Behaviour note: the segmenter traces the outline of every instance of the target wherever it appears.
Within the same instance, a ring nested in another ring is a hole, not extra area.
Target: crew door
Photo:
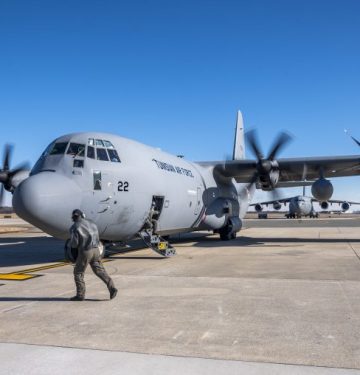
[[[93,183],[91,197],[91,208],[92,218],[97,224],[99,228],[100,233],[104,232],[107,226],[113,224],[114,206],[116,203],[116,187],[113,180],[112,182],[111,174],[105,171],[101,170],[93,170]]]

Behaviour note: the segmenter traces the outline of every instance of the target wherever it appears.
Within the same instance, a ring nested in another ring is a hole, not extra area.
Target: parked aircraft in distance
[[[10,168],[11,147],[6,147],[3,167],[0,173],[1,187],[13,193],[13,208],[20,217],[53,236],[64,239],[69,237],[68,230],[71,225],[71,211],[77,207],[98,225],[101,240],[107,243],[120,241],[125,242],[140,236],[150,247],[166,256],[174,253],[162,236],[183,232],[210,230],[219,233],[222,240],[229,240],[235,238],[242,225],[242,219],[246,213],[256,187],[270,192],[278,187],[291,186],[300,186],[311,181],[313,196],[321,201],[329,201],[334,188],[327,178],[360,175],[360,155],[342,156],[308,157],[278,159],[279,152],[291,139],[286,133],[282,133],[276,140],[266,158],[260,150],[255,131],[247,132],[247,142],[256,159],[245,159],[244,133],[242,115],[238,113],[232,161],[193,162],[114,134],[90,132],[68,134],[57,138],[49,144],[31,171],[24,166],[14,169]]]
[[[249,205],[254,207],[256,212],[261,213],[265,205],[267,207],[272,205],[274,210],[280,210],[284,204],[284,206],[289,205],[289,209],[285,216],[288,218],[299,218],[308,216],[311,218],[318,218],[318,213],[315,209],[313,203],[318,202],[322,210],[328,210],[331,204],[339,204],[342,213],[348,211],[351,205],[359,205],[360,202],[356,202],[339,200],[334,200],[320,201],[312,197],[306,196],[304,189],[303,195],[294,196],[292,197],[274,200],[266,201],[256,203]]]

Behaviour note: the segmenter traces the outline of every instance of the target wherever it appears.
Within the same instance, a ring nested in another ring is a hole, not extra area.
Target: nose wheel
[[[220,239],[223,241],[228,241],[236,238],[236,232],[231,224],[227,224],[227,225],[220,229],[219,231]]]
[[[219,229],[218,232],[222,241],[226,241],[231,240],[236,238],[236,236],[237,232],[241,230],[242,225],[241,220],[237,217],[234,216],[229,218],[226,225]]]

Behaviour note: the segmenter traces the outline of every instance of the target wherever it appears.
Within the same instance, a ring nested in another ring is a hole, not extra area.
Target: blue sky
[[[75,131],[102,130],[131,138],[176,154],[183,154],[191,160],[220,160],[231,153],[236,110],[242,109],[246,128],[257,127],[265,153],[278,131],[285,129],[295,135],[294,142],[280,155],[285,157],[326,155],[359,154],[360,150],[343,132],[347,127],[355,137],[360,137],[360,22],[360,1],[343,0],[201,1],[152,1],[0,0],[0,108],[1,150],[7,141],[16,144],[13,165],[27,159],[33,164],[47,144],[59,135]],[[334,198],[360,200],[359,177],[336,180]]]

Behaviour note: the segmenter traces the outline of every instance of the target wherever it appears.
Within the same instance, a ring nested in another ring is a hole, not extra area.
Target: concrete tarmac
[[[74,373],[172,374],[360,374],[360,230],[356,219],[339,219],[336,226],[302,226],[295,220],[290,227],[259,227],[247,224],[236,240],[222,243],[217,236],[197,233],[175,238],[173,244],[178,253],[174,258],[164,259],[147,249],[111,255],[104,264],[119,289],[119,295],[110,302],[106,287],[89,269],[86,274],[87,298],[84,302],[71,302],[67,299],[74,294],[73,267],[63,263],[63,243],[34,230],[0,234],[0,372],[6,374]]]

